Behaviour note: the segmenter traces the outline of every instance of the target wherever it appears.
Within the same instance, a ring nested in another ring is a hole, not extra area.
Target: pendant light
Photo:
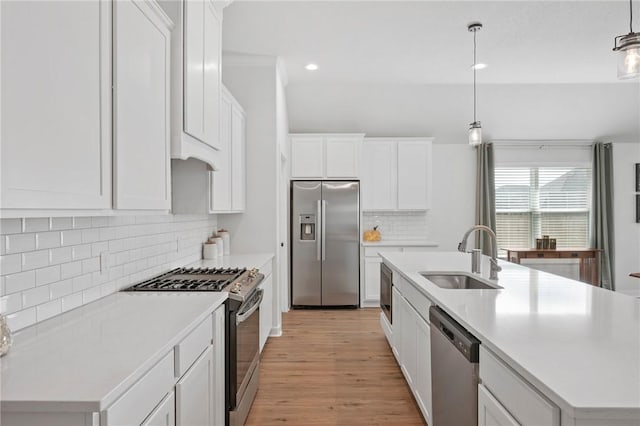
[[[474,48],[473,59],[473,112],[473,121],[470,125],[469,130],[469,144],[472,146],[476,146],[482,144],[482,132],[481,123],[476,118],[476,72],[478,68],[478,65],[476,61],[476,33],[482,29],[482,23],[473,23],[468,26],[468,31],[473,33]]]
[[[632,0],[629,0],[629,10],[630,16],[629,25],[630,31],[628,34],[615,37],[614,42],[614,51],[618,52],[618,79],[628,79],[636,77],[640,75],[640,33],[633,32],[632,24],[633,18],[633,11]]]

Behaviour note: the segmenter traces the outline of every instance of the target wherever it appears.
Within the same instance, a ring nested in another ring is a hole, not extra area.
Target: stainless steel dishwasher
[[[479,349],[480,341],[472,335],[440,308],[433,305],[428,312],[431,323],[430,333],[431,341],[432,414],[433,426],[470,426],[477,425],[477,412]]]

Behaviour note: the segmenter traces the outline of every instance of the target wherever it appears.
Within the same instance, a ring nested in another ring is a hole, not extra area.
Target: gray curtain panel
[[[482,143],[477,148],[477,168],[476,191],[476,224],[484,225],[490,227],[495,233],[496,229],[495,198],[495,182],[494,173],[495,169],[493,144],[489,143]],[[491,241],[485,233],[476,233],[476,248],[481,248],[486,255],[491,255]]]
[[[614,229],[613,206],[614,195],[613,190],[613,148],[611,143],[594,143],[593,148],[593,184],[591,226],[592,247],[602,249],[600,257],[600,286],[615,291],[614,276]]]

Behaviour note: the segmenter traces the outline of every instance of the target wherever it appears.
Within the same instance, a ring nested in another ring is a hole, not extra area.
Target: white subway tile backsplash
[[[82,230],[66,230],[61,233],[61,246],[69,246],[78,245],[82,243]]]
[[[16,294],[11,294],[0,298],[0,313],[6,315],[18,311],[22,309],[22,297],[21,293],[14,293]]]
[[[69,280],[59,281],[50,285],[49,287],[50,295],[50,299],[56,299],[61,298],[70,294],[73,293],[72,279],[67,279]]]
[[[14,219],[0,219],[0,234],[4,235],[9,234],[22,233],[22,219],[16,218]]]
[[[60,232],[40,232],[36,234],[36,249],[43,249],[60,247],[61,243],[61,236]]]
[[[28,271],[11,275],[5,276],[5,283],[6,293],[9,294],[15,293],[35,287],[35,271]]]
[[[26,234],[12,234],[6,236],[6,252],[10,254],[13,253],[19,253],[36,249],[35,248],[35,234],[31,233]]]
[[[82,261],[82,273],[85,274],[98,271],[100,270],[100,257],[97,257],[88,259]]]
[[[32,308],[22,310],[8,315],[7,318],[8,325],[11,330],[14,331],[18,330],[33,324],[36,322],[36,308],[32,307]]]
[[[23,232],[27,233],[30,232],[37,232],[48,231],[50,222],[49,218],[25,218],[23,221]]]
[[[34,323],[102,297],[178,266],[183,266],[200,258],[201,244],[216,228],[216,217],[203,215],[159,215],[150,216],[76,217],[21,219],[1,219],[0,228],[0,310],[10,316],[9,323],[13,330],[18,330]],[[110,260],[105,270],[101,271],[100,256],[107,252]]]
[[[101,216],[97,217],[92,217],[91,220],[91,226],[94,228],[106,227],[110,224],[109,223],[108,217],[104,216]]]
[[[65,279],[75,277],[81,275],[82,271],[82,261],[73,261],[75,262],[66,263],[61,265],[61,279]]]
[[[91,256],[94,257],[99,256],[104,252],[108,252],[109,250],[109,245],[108,241],[100,241],[102,242],[93,243],[91,246]]]
[[[67,218],[51,218],[50,223],[50,229],[53,230],[65,230],[72,229],[73,225],[73,219],[69,217],[65,217]]]
[[[73,260],[81,260],[86,259],[91,257],[92,253],[91,244],[83,244],[85,245],[81,245],[72,247],[72,256]]]
[[[39,287],[22,292],[22,303],[24,308],[35,306],[49,301],[49,289],[47,286]]]
[[[84,229],[86,230],[82,230],[82,243],[92,243],[100,240],[100,234],[99,229]]]
[[[363,212],[363,231],[377,226],[384,240],[424,240],[428,238],[427,217],[427,212]]]
[[[35,270],[35,278],[36,286],[40,286],[54,282],[59,281],[61,277],[61,268],[59,264],[54,266],[48,267]]]
[[[72,247],[64,247],[60,248],[49,250],[50,264],[59,264],[68,262],[73,260],[72,255]]]
[[[41,250],[39,251],[28,252],[22,254],[22,270],[27,270],[39,268],[49,265],[49,250]]]
[[[61,300],[62,304],[62,311],[65,312],[80,306],[83,304],[83,299],[81,291],[80,293],[74,293],[64,297],[63,296]]]
[[[22,267],[22,262],[20,254],[15,254],[11,255],[0,255],[0,275],[5,275],[15,273],[21,271]]]
[[[83,291],[82,294],[83,303],[85,304],[98,299],[101,297],[101,286],[97,286]]]
[[[73,228],[77,229],[86,228],[90,228],[92,225],[92,218],[90,217],[74,217],[73,220]]]
[[[37,306],[36,311],[36,315],[37,321],[42,321],[61,313],[62,309],[62,303],[60,299],[54,300]]]

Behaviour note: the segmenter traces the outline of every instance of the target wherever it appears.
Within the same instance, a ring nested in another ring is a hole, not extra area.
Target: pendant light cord
[[[633,21],[633,15],[632,0],[630,0],[630,33],[633,33],[632,23]]]
[[[476,73],[477,69],[476,64],[476,31],[473,32],[474,48],[473,69],[473,85],[474,113],[474,124],[477,120],[476,119]]]

